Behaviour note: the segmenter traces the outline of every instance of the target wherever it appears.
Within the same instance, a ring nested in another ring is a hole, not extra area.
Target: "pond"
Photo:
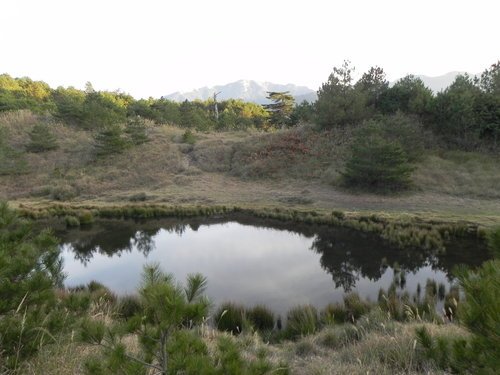
[[[228,219],[221,218],[184,220],[168,219],[139,222],[119,220],[100,221],[92,226],[69,230],[61,229],[55,232],[61,238],[67,287],[76,286],[94,280],[101,282],[119,295],[134,293],[140,283],[143,264],[158,262],[164,270],[173,274],[181,282],[190,273],[200,272],[208,278],[207,294],[216,305],[225,301],[234,301],[248,306],[264,304],[282,316],[293,305],[311,303],[320,309],[331,302],[339,302],[347,292],[356,291],[362,297],[376,302],[380,288],[388,289],[397,273],[404,272],[406,281],[404,287],[411,295],[415,293],[419,283],[423,289],[428,278],[445,284],[447,291],[453,282],[452,270],[458,263],[476,267],[489,257],[484,244],[475,237],[458,239],[447,243],[445,251],[427,251],[420,249],[400,249],[392,246],[375,235],[338,227],[300,225],[260,219],[240,217]]]

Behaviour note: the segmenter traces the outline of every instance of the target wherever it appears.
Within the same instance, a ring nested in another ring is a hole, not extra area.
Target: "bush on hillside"
[[[125,129],[125,132],[128,136],[131,144],[136,145],[140,145],[149,142],[149,138],[147,134],[147,129],[144,120],[140,116],[136,116],[136,117],[128,119]]]
[[[7,132],[0,126],[0,175],[16,175],[26,173],[28,169],[28,164],[22,152],[16,150],[9,145],[6,140],[7,136]]]
[[[350,157],[347,161],[342,175],[346,186],[364,189],[376,192],[385,192],[402,190],[407,189],[411,186],[411,174],[414,168],[410,165],[406,153],[398,142],[385,139],[380,133],[379,129],[375,126],[371,125],[367,125],[359,130],[351,147],[351,153]]]
[[[47,125],[43,124],[36,124],[32,129],[29,134],[30,142],[26,146],[27,151],[35,153],[39,153],[57,149],[58,147],[57,141],[55,136]]]
[[[104,128],[97,133],[94,138],[95,142],[95,152],[98,157],[103,157],[124,152],[130,145],[129,141],[124,135],[121,126],[117,125],[111,125]]]

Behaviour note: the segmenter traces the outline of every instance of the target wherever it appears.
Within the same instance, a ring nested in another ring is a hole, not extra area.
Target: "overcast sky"
[[[81,89],[88,80],[97,89],[120,89],[137,97],[158,97],[170,93],[246,79],[303,85],[316,89],[327,79],[333,67],[341,64],[344,59],[350,59],[360,74],[374,64],[383,67],[390,80],[412,73],[434,76],[453,71],[480,72],[500,58],[500,0],[453,1],[443,0],[394,1],[382,0],[307,1],[263,0],[242,1],[236,0],[129,0],[0,0],[0,71],[16,77],[25,76],[48,82],[53,87],[71,85]]]

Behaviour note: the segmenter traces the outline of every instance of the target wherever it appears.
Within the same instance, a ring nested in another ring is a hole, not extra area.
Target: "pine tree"
[[[124,136],[122,128],[118,125],[111,125],[104,128],[97,133],[94,138],[95,144],[96,156],[101,157],[121,153],[125,150],[130,146],[130,142]]]
[[[57,149],[58,147],[56,138],[47,125],[37,124],[33,128],[29,134],[30,139],[30,143],[26,147],[27,151],[35,153],[38,153]]]
[[[365,188],[375,191],[389,191],[402,190],[408,188],[411,184],[411,174],[414,168],[409,163],[405,152],[398,142],[386,140],[378,133],[378,129],[373,127],[369,127],[359,132],[351,148],[351,157],[346,163],[343,175],[344,181],[347,186]]]
[[[273,102],[270,104],[265,104],[263,107],[267,110],[270,115],[270,120],[271,124],[277,126],[282,127],[288,125],[293,125],[291,122],[291,117],[294,107],[295,101],[292,95],[290,95],[288,91],[284,92],[267,92],[268,94],[267,98]]]
[[[62,314],[54,310],[55,302],[55,287],[61,286],[63,281],[62,264],[56,239],[47,230],[36,235],[28,222],[19,218],[8,206],[5,202],[0,202],[0,349],[1,360],[7,367],[15,368],[19,361],[36,352],[44,341],[44,336],[51,335],[50,331],[57,328]]]
[[[7,133],[4,129],[0,127],[0,175],[16,175],[26,173],[28,169],[28,164],[22,152],[16,150],[11,147],[6,141]]]
[[[140,116],[136,116],[136,117],[129,119],[126,126],[125,131],[129,138],[130,142],[134,145],[140,145],[149,142],[149,137],[148,139],[147,131],[144,120]]]

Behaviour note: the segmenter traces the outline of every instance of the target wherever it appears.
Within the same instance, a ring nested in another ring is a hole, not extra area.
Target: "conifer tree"
[[[369,126],[356,134],[356,138],[351,148],[351,156],[346,163],[344,172],[343,173],[344,181],[348,186],[364,188],[374,191],[392,191],[406,189],[411,185],[411,174],[414,168],[409,164],[407,155],[399,143],[395,141],[390,141],[383,138],[376,127]]]
[[[288,91],[284,92],[267,92],[268,94],[267,99],[271,100],[273,103],[263,105],[268,112],[270,116],[270,121],[273,125],[282,127],[287,125],[291,125],[291,117],[294,107],[295,101],[292,95],[290,95]]]
[[[9,145],[6,140],[7,136],[7,132],[2,128],[0,126],[0,175],[14,175],[21,174],[26,172],[28,168],[28,164],[22,152],[16,150]]]
[[[21,360],[36,352],[51,330],[57,329],[60,323],[61,313],[54,311],[55,299],[55,287],[61,286],[63,280],[62,263],[57,242],[50,232],[44,231],[36,235],[28,222],[18,217],[8,206],[5,202],[0,202],[0,350],[0,355],[8,368],[15,368]]]
[[[102,157],[114,154],[122,153],[125,150],[130,146],[130,142],[124,135],[121,126],[117,125],[109,125],[98,132],[94,137],[96,154],[98,157]]]
[[[41,124],[36,124],[33,128],[29,134],[30,142],[26,147],[27,151],[35,153],[38,153],[57,149],[58,147],[57,141],[55,136],[47,125]]]
[[[139,116],[134,117],[128,120],[126,125],[125,132],[128,136],[130,141],[133,145],[140,145],[149,142],[149,138],[148,138],[146,126],[144,120]]]

